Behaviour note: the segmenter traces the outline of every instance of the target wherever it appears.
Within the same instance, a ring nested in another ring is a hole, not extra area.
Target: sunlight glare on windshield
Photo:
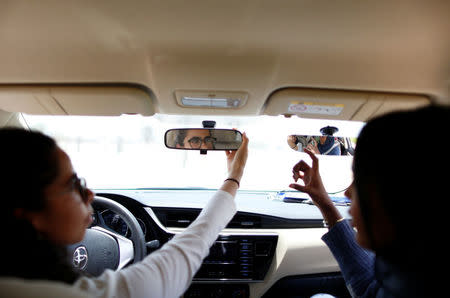
[[[220,151],[209,151],[207,155],[200,155],[198,151],[188,151],[167,149],[164,144],[164,134],[167,129],[186,127],[190,128],[201,127],[202,120],[213,120],[217,122],[216,128],[235,128],[246,133],[250,139],[248,161],[241,184],[241,189],[256,190],[278,190],[287,189],[292,180],[292,166],[301,159],[309,160],[308,156],[304,153],[294,151],[287,146],[286,137],[292,134],[319,134],[320,128],[330,124],[339,128],[338,136],[356,137],[364,123],[358,122],[303,119],[296,117],[254,116],[250,117],[234,116],[186,116],[157,114],[151,117],[143,117],[138,115],[110,117],[76,116],[38,116],[24,115],[28,125],[33,129],[39,130],[55,138],[61,148],[68,153],[78,174],[86,178],[90,187],[97,188],[218,188],[227,176],[225,153]],[[346,188],[352,179],[351,166],[352,156],[320,156],[320,169],[327,191],[335,192]]]

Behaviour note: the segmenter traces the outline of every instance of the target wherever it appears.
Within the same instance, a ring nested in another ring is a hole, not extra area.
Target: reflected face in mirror
[[[209,150],[214,149],[215,142],[215,138],[212,137],[209,130],[205,129],[191,129],[178,132],[184,135],[178,135],[178,141],[175,148],[199,149],[207,149]]]
[[[237,150],[240,146],[242,142],[242,135],[239,131],[230,129],[200,128],[195,128],[191,129],[187,128],[181,128],[179,129],[171,129],[166,132],[164,139],[166,147],[173,149],[192,150]]]
[[[299,152],[303,152],[305,148],[309,149],[316,154],[327,155],[341,155],[341,144],[343,141],[336,137],[324,135],[325,136],[319,136],[297,135],[288,135],[287,140],[288,146],[292,149]]]

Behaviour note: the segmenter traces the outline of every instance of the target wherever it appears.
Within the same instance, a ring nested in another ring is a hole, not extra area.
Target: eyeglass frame
[[[87,187],[86,179],[81,177],[78,177],[76,174],[74,177],[75,180],[74,183],[83,201],[83,202],[87,202],[89,198],[89,190]]]
[[[206,146],[207,142],[207,138],[211,140],[211,143],[214,148],[215,143],[217,140],[218,139],[211,136],[206,136],[203,138],[196,136],[195,136],[188,140],[188,142],[192,148],[198,149],[201,148],[202,144],[204,143]],[[194,146],[193,145],[192,143],[194,138],[196,138],[200,140],[200,143],[198,147]]]

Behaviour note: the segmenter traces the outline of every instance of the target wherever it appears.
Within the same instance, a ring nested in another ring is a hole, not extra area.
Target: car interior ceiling
[[[211,120],[216,116],[278,116],[365,122],[379,115],[399,109],[411,109],[431,104],[450,104],[450,1],[312,1],[228,1],[221,3],[206,1],[46,1],[2,1],[0,17],[0,127],[12,126],[27,127],[24,115],[70,116],[173,115],[202,115]],[[184,297],[232,297],[309,297],[321,290],[339,297],[350,297],[339,269],[320,237],[324,232],[322,218],[295,219],[240,209],[225,231],[220,235]],[[199,214],[200,208],[185,205],[179,191],[101,190],[98,195],[123,205],[137,220],[144,232],[146,253],[152,253],[189,225]],[[206,190],[192,190],[191,201],[202,200],[211,195]],[[255,193],[242,193],[242,200],[266,195]],[[118,221],[102,208],[102,220]],[[211,100],[210,106],[198,106],[204,100]],[[166,197],[172,198],[178,205],[170,205]]]

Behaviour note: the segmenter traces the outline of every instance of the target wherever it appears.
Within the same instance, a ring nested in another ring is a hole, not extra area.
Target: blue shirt
[[[320,141],[317,145],[318,149],[321,154],[332,155],[341,155],[340,146],[333,136],[328,136],[325,141],[324,144],[321,144]],[[335,146],[332,150],[331,148],[334,146]]]
[[[415,270],[409,270],[386,261],[381,257],[361,247],[356,241],[355,232],[346,219],[344,221],[337,223],[321,238],[327,244],[338,263],[350,294],[354,297],[373,297],[382,298],[405,297],[441,297],[443,294],[442,288],[446,286],[439,282],[440,278],[445,280],[446,275],[438,272]],[[413,261],[410,268],[416,269]]]
[[[353,297],[376,297],[376,292],[379,290],[380,286],[375,279],[375,272],[374,268],[375,260],[375,255],[371,252],[362,248],[356,241],[355,236],[355,232],[346,220],[345,220],[334,225],[321,239],[327,244],[338,263],[349,291]]]

